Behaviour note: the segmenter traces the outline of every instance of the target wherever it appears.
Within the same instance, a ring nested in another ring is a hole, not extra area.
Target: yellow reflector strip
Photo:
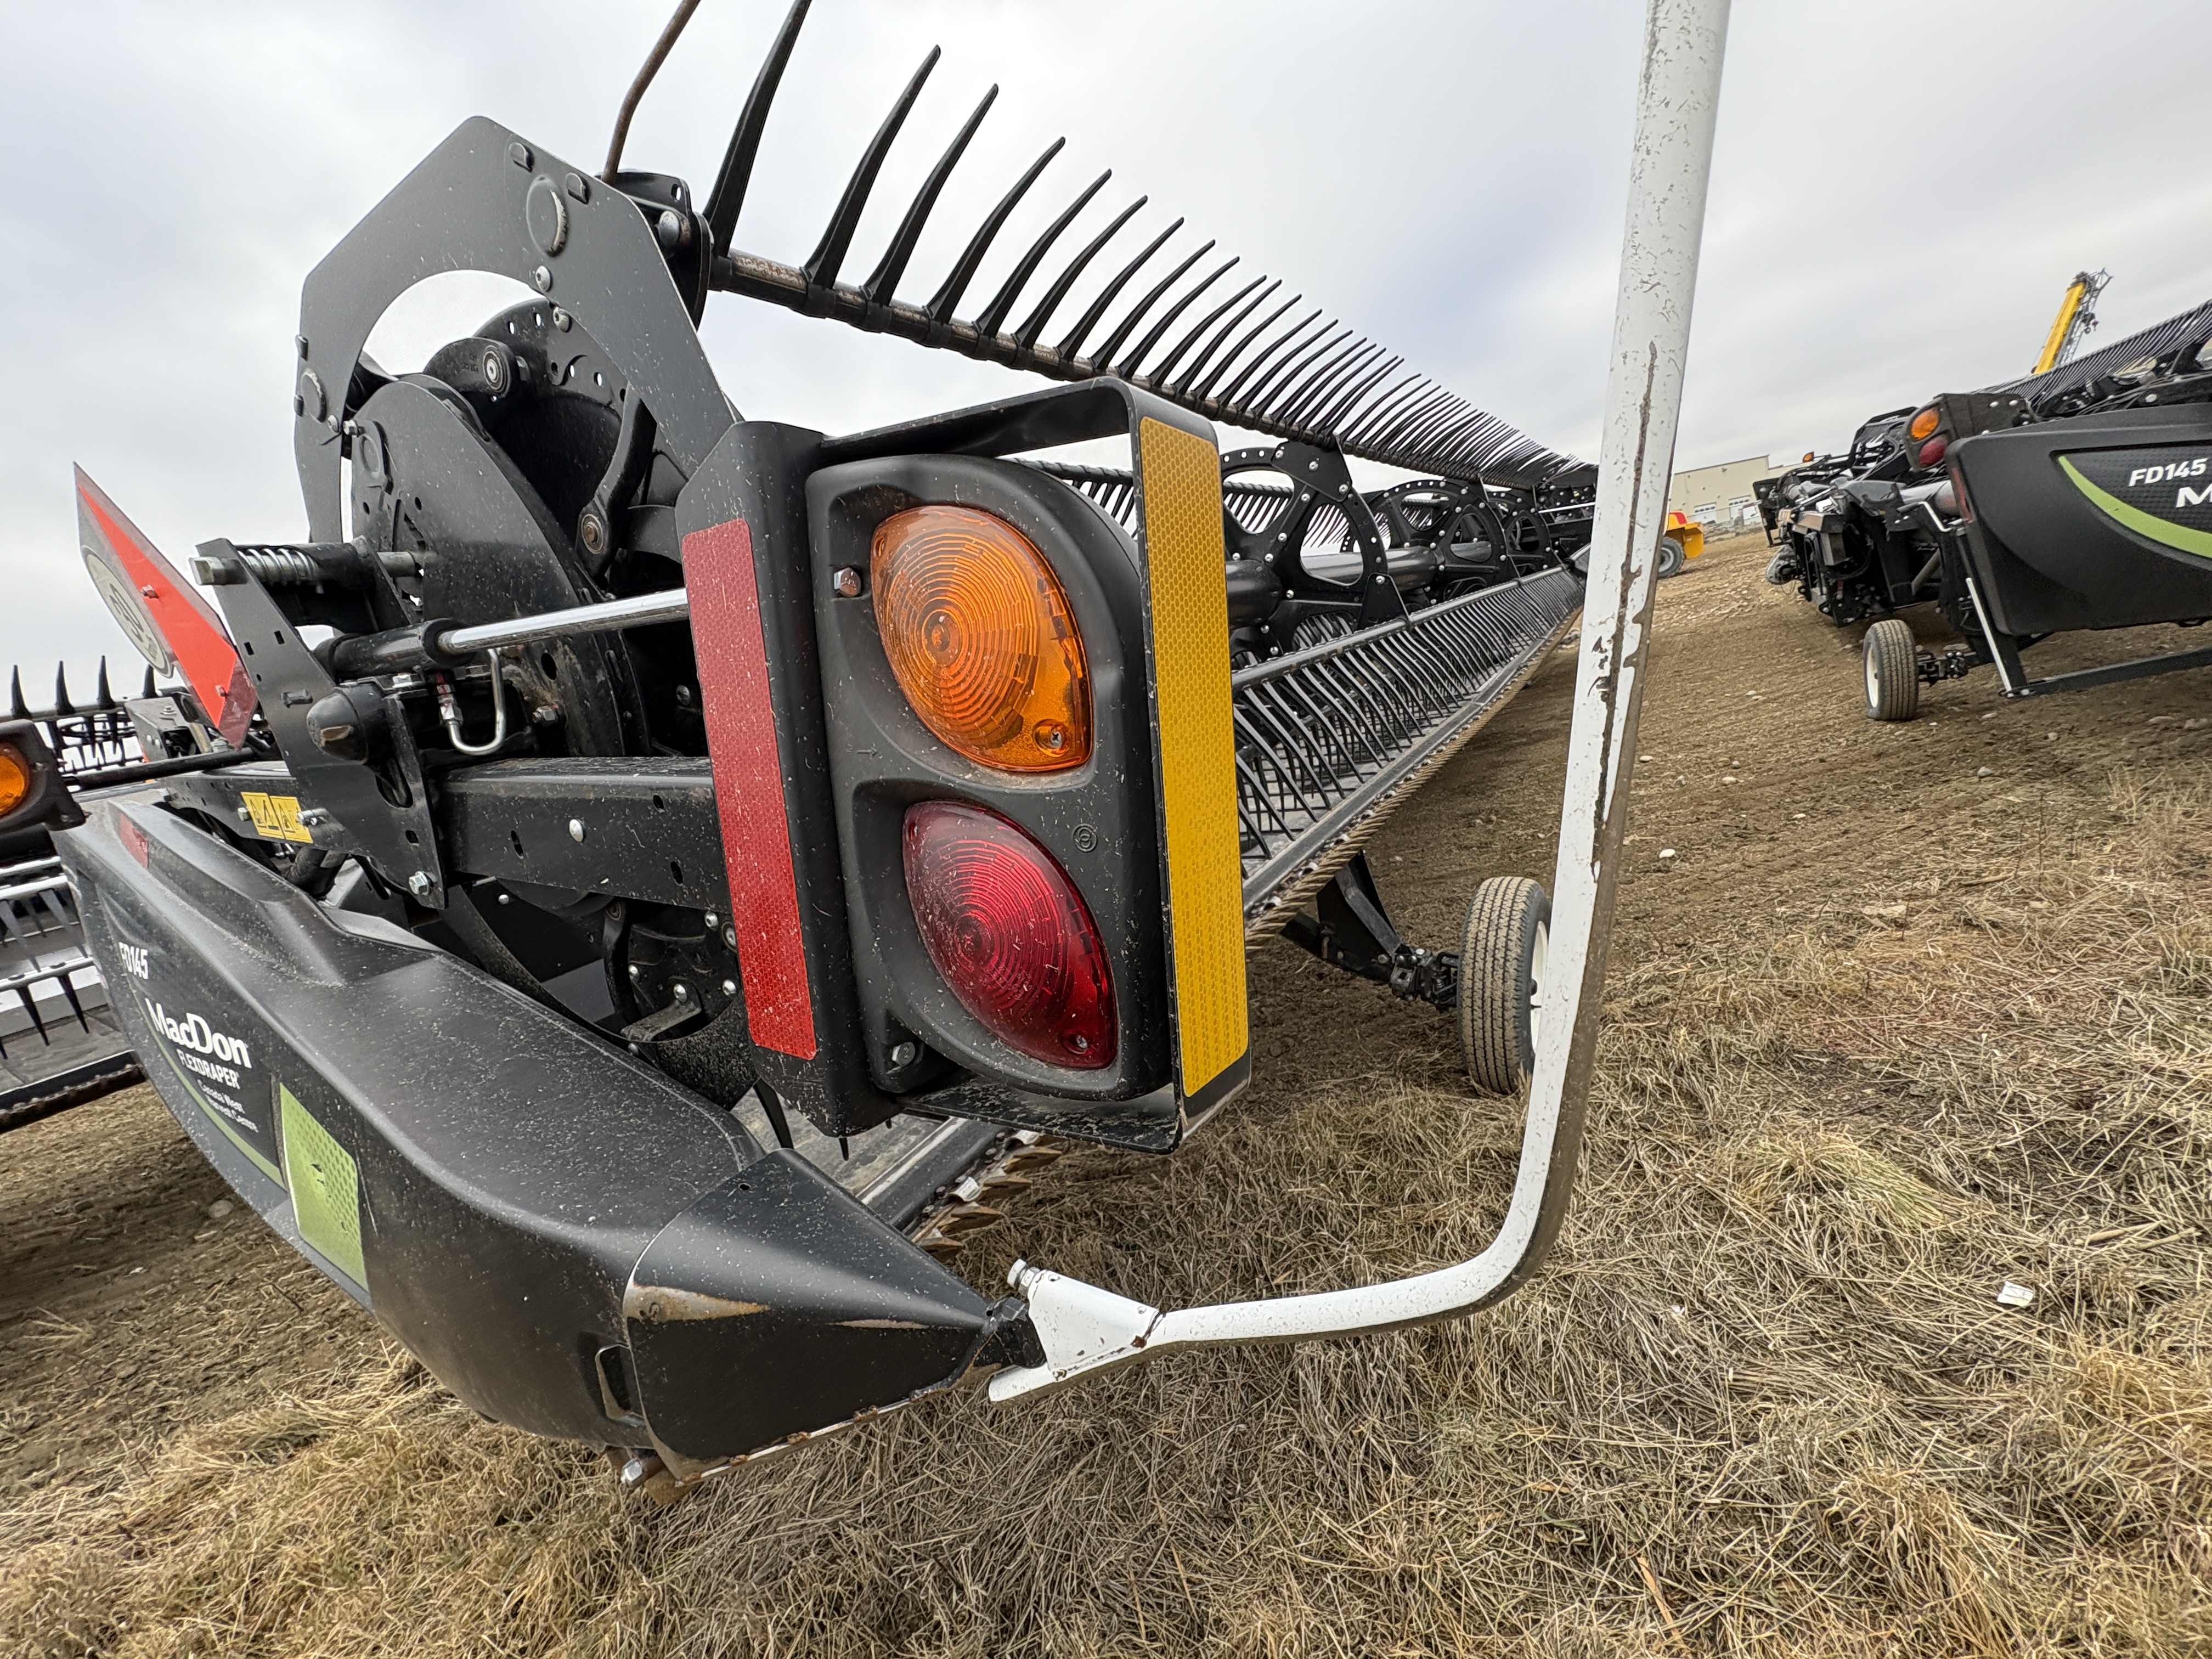
[[[1171,967],[1179,1084],[1185,1097],[1194,1097],[1245,1054],[1249,1043],[1240,848],[1237,814],[1219,458],[1210,441],[1154,419],[1144,418],[1139,433],[1164,851],[1170,906]]]

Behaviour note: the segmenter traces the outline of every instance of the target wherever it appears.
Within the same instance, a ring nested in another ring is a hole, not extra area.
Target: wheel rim
[[[1878,710],[1881,706],[1881,683],[1877,654],[1870,646],[1865,652],[1863,662],[1866,698],[1869,708]]]
[[[1531,983],[1529,1000],[1530,1032],[1532,1045],[1535,1039],[1545,1001],[1545,985],[1548,946],[1548,924],[1540,922],[1536,927],[1530,959],[1529,973]]]

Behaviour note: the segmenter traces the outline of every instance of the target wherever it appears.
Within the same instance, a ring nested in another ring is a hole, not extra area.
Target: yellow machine
[[[1704,550],[1705,534],[1702,526],[1680,511],[1669,511],[1660,550],[1656,573],[1662,578],[1678,574],[1688,561],[1699,556]]]
[[[2040,375],[2063,365],[2074,356],[2083,337],[2097,325],[2094,305],[2110,280],[2108,273],[2101,270],[2094,273],[2077,272],[2067,289],[2033,372]]]

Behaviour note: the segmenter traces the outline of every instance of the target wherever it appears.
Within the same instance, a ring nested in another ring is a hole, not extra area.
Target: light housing
[[[0,830],[14,830],[40,823],[50,829],[76,828],[85,820],[43,732],[33,720],[0,720]]]
[[[870,583],[879,635],[894,677],[917,717],[939,739],[969,760],[997,770],[1024,774],[1058,773],[1083,764],[1091,755],[1093,725],[1091,678],[1083,639],[1058,576],[1030,539],[1002,518],[970,507],[926,504],[893,514],[878,526],[872,541]]]
[[[1098,1070],[1112,1065],[1118,1045],[1115,1000],[1106,947],[1079,891],[1048,852],[1004,817],[965,803],[934,799],[912,805],[904,815],[902,846],[906,885],[924,950],[961,1005],[994,1036],[1034,1060],[1077,1070]]]
[[[0,819],[14,812],[31,794],[36,781],[34,769],[28,757],[14,743],[0,742]]]
[[[1907,428],[1909,436],[1914,442],[1922,442],[1931,437],[1937,429],[1941,417],[1936,407],[1930,405],[1921,410],[1914,415]]]

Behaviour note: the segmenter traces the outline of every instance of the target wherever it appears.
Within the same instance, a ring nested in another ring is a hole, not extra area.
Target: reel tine
[[[1048,252],[1073,221],[1112,177],[1110,169],[1103,173],[1079,194],[1073,203],[1041,234],[1017,263],[995,296],[975,320],[978,333],[986,338],[995,337],[1013,304]]]
[[[66,684],[66,663],[58,662],[55,696],[53,711],[56,714],[65,715],[77,712],[70,700]]]
[[[1000,228],[1047,166],[1066,145],[1065,137],[1055,139],[1004,197],[980,226],[926,310],[931,325],[941,326],[950,322],[957,305]]]
[[[623,152],[636,107],[702,0],[682,0],[630,86],[619,109],[601,178],[611,185],[619,169]]]
[[[1191,395],[1202,401],[1207,398],[1215,382],[1234,365],[1239,357],[1256,338],[1302,300],[1303,294],[1295,294],[1249,330],[1218,362],[1212,373],[1194,388]]]
[[[1073,360],[1084,338],[1095,327],[1127,283],[1150,258],[1186,222],[1179,216],[1150,242],[1103,289],[1075,326],[1056,348],[1056,356],[1064,362]]]
[[[154,667],[149,664],[146,667],[141,695],[142,699],[151,699],[158,695]]]
[[[100,711],[105,712],[113,708],[116,705],[110,685],[106,657],[103,654],[99,660],[96,690],[96,702]]]
[[[1456,400],[1447,390],[1437,388],[1408,411],[1391,432],[1378,437],[1377,441],[1401,447],[1418,442],[1427,432],[1448,419],[1450,409]]]
[[[1282,283],[1278,279],[1267,283],[1265,289],[1224,323],[1193,363],[1182,380],[1172,389],[1175,396],[1188,395],[1192,382],[1202,373],[1220,345],[1249,315],[1279,291]]]
[[[1437,442],[1454,430],[1459,418],[1459,404],[1457,398],[1450,398],[1442,404],[1405,442],[1407,448],[1417,447],[1425,454],[1440,454]]]
[[[946,181],[999,94],[999,86],[992,85],[932,171],[909,207],[879,264],[862,288],[870,304],[887,305],[894,299],[896,284],[903,275],[927,220]]]
[[[1139,301],[1125,316],[1121,323],[1095,354],[1094,362],[1103,364],[1112,357],[1154,303],[1201,258],[1216,246],[1215,240],[1208,240],[1188,255]]]
[[[1285,347],[1302,335],[1322,313],[1318,307],[1287,331],[1277,337],[1248,362],[1244,368],[1219,394],[1218,401],[1224,407],[1237,406],[1238,395],[1242,387]],[[1286,306],[1277,312],[1276,316],[1291,307]]]
[[[756,78],[732,137],[705,211],[715,252],[727,257],[769,110],[812,0],[794,0]]]
[[[1349,326],[1329,320],[1320,331],[1283,358],[1256,382],[1245,399],[1245,408],[1264,419],[1273,419],[1268,411],[1276,404],[1279,390],[1326,353],[1334,349],[1352,334]]]
[[[28,718],[31,712],[23,695],[21,677],[20,665],[11,670],[10,708],[10,719],[19,720]]]
[[[67,975],[63,975],[58,981],[61,991],[82,1030],[89,1030],[88,1020],[77,993]]]
[[[1310,408],[1301,413],[1300,418],[1321,431],[1333,432],[1338,421],[1380,377],[1391,372],[1402,360],[1391,356],[1383,347],[1370,343],[1366,350],[1330,378],[1328,386],[1317,394]]]
[[[848,184],[819,246],[803,268],[811,286],[827,287],[834,284],[882,165],[926,82],[941,56],[941,48],[933,46],[882,124]]]
[[[1101,250],[1148,201],[1149,197],[1140,196],[1108,224],[1063,270],[1016,335],[1024,351],[1033,349],[1049,319],[1082,272]]]
[[[1340,423],[1351,418],[1376,386],[1403,365],[1403,356],[1386,355],[1381,362],[1361,374],[1354,384],[1334,403],[1328,405],[1316,416],[1316,425],[1323,431],[1334,432]]]
[[[1378,422],[1400,402],[1413,393],[1421,378],[1416,371],[1384,392],[1359,413],[1345,434],[1345,442],[1365,442]]]
[[[1341,377],[1355,365],[1365,362],[1367,354],[1378,351],[1382,349],[1355,337],[1293,388],[1286,388],[1278,401],[1277,412],[1272,416],[1285,424],[1297,424],[1312,403],[1341,384]]]
[[[1131,350],[1114,372],[1126,378],[1132,375],[1184,312],[1218,279],[1240,262],[1241,256],[1232,256],[1189,289],[1164,313],[1137,347]]]
[[[51,1044],[51,1038],[35,1005],[35,1000],[27,985],[19,985],[14,988],[15,994],[43,1043]]]
[[[1155,384],[1164,384],[1191,346],[1224,313],[1267,280],[1263,275],[1256,276],[1230,295],[1185,332],[1150,377]]]

